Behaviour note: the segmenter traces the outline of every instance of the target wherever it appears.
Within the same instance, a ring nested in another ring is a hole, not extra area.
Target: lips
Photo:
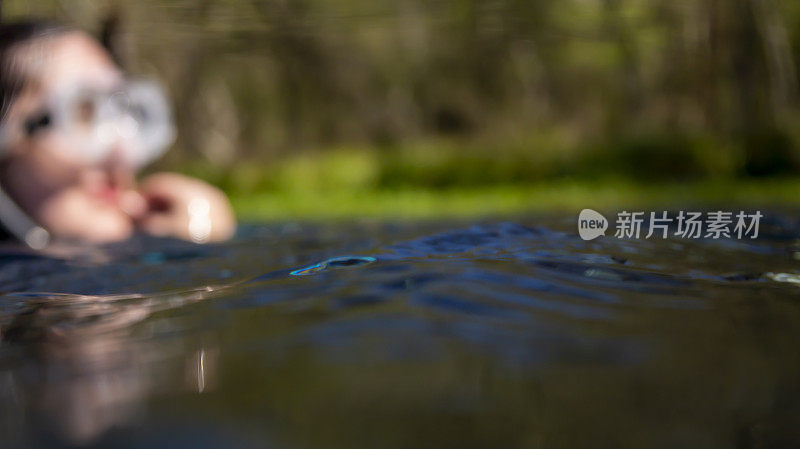
[[[107,186],[102,186],[94,192],[94,196],[101,202],[108,205],[119,206],[120,190],[116,186],[110,185],[105,185]]]
[[[118,169],[105,168],[103,169],[94,169],[84,176],[84,185],[89,195],[99,203],[106,206],[112,206],[121,208],[121,202],[122,196],[125,191],[132,190],[134,186],[133,175],[122,170]]]

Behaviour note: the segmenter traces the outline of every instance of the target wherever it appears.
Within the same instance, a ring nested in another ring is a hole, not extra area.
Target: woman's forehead
[[[123,77],[121,70],[115,65],[110,56],[100,44],[89,36],[81,32],[72,32],[53,38],[47,47],[39,76],[40,85],[45,91],[74,86],[103,89],[112,88],[120,83]]]

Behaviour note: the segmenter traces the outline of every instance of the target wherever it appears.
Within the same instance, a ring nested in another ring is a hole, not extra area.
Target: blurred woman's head
[[[37,223],[58,237],[98,242],[120,240],[129,236],[135,227],[131,218],[143,205],[143,199],[133,191],[135,170],[149,160],[153,148],[163,148],[171,136],[166,128],[159,130],[161,142],[148,142],[149,147],[130,137],[137,134],[139,123],[130,116],[129,91],[144,98],[156,96],[145,87],[129,88],[122,71],[103,47],[85,32],[41,21],[0,25],[0,98],[2,102],[0,125],[0,177],[3,187],[23,210]]]

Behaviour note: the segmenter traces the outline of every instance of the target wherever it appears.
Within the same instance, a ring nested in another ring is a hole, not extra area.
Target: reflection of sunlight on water
[[[206,385],[205,372],[205,351],[204,349],[199,352],[198,356],[197,373],[197,384],[198,392],[202,393],[205,389]]]
[[[300,276],[313,274],[330,269],[345,267],[351,267],[373,263],[378,259],[368,256],[343,256],[326,260],[301,269],[295,270],[290,272],[290,275]]]
[[[196,352],[191,360],[187,365],[187,385],[195,384],[198,393],[203,393],[213,386],[213,382],[217,366],[218,352],[215,347],[208,347],[204,346]]]
[[[777,282],[785,282],[795,284],[800,284],[800,274],[784,273],[777,273],[767,272],[764,276]]]

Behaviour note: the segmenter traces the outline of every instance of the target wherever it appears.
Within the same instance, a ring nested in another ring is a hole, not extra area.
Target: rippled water
[[[7,251],[0,257],[0,314],[4,338],[0,350],[0,430],[3,447],[91,446],[106,447],[313,447],[317,448],[518,447],[549,448],[798,447],[800,441],[800,224],[793,213],[767,214],[757,240],[622,240],[607,236],[588,243],[576,237],[574,217],[531,217],[509,222],[244,226],[235,241],[219,246],[199,246],[145,237],[62,261]]]

